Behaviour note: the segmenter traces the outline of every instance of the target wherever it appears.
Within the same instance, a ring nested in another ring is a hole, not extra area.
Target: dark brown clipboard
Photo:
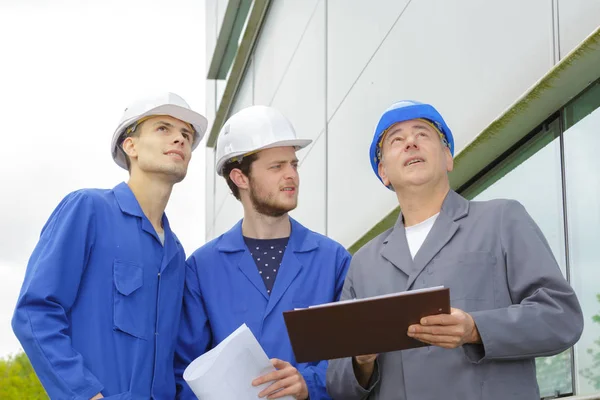
[[[365,299],[355,300],[302,309],[286,311],[283,315],[297,363],[312,362],[368,354],[377,354],[426,346],[428,345],[407,336],[408,326],[418,323],[424,316],[450,313],[450,296],[448,288],[439,287],[430,289],[411,291]]]

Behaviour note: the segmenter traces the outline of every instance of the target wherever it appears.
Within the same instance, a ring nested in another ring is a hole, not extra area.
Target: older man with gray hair
[[[363,355],[330,361],[327,375],[327,388],[333,398],[347,400],[474,399],[539,399],[534,357],[550,356],[566,350],[578,341],[583,329],[583,317],[577,297],[563,276],[543,234],[521,204],[514,200],[469,201],[450,189],[448,174],[453,168],[454,141],[449,127],[433,106],[413,101],[400,101],[384,112],[377,126],[370,150],[371,167],[382,183],[396,193],[401,211],[395,226],[373,239],[354,255],[340,299],[359,298],[442,285],[450,289],[452,313],[426,317],[403,333],[431,346],[375,355]]]

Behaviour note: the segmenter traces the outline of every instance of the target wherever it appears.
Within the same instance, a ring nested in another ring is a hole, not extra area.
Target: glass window
[[[564,114],[565,129],[567,129],[574,125],[595,110],[600,107],[600,80],[590,86],[571,103],[565,107],[563,114]]]
[[[575,347],[575,361],[577,394],[586,394],[595,393],[600,390],[600,265],[597,247],[600,237],[600,84],[596,84],[565,108],[564,116],[567,129],[564,134],[566,196],[571,282],[578,295],[584,314],[584,333]]]
[[[547,124],[532,138],[487,173],[461,194],[467,198],[474,200],[488,200],[498,198],[510,198],[521,202],[545,235],[564,276],[566,276],[565,231],[564,227],[560,147],[560,128],[558,118]],[[541,397],[548,397],[572,393],[572,352],[570,350],[553,357],[536,359],[538,381]]]

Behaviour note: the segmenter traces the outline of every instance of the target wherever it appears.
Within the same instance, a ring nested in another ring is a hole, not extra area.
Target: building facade
[[[600,0],[515,0],[493,1],[467,0],[207,0],[207,114],[211,123],[206,148],[206,240],[219,236],[241,218],[243,209],[214,170],[216,136],[226,117],[245,107],[261,103],[280,109],[291,121],[300,137],[314,139],[310,147],[299,152],[301,182],[299,207],[290,214],[311,229],[329,236],[353,251],[394,223],[398,212],[396,196],[381,185],[369,166],[368,149],[379,115],[392,103],[405,98],[431,103],[441,112],[455,135],[455,170],[450,174],[452,187],[469,199],[511,198],[521,201],[545,234],[563,272],[577,292],[585,314],[585,330],[577,346],[560,355],[537,360],[540,389],[543,397],[600,394],[600,258],[595,247],[600,241],[600,27]]]

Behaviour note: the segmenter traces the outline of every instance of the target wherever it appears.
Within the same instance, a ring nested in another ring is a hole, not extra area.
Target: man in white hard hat
[[[179,399],[195,398],[181,377],[184,368],[194,359],[218,344],[244,323],[249,327],[272,361],[277,371],[255,379],[252,383],[256,385],[271,383],[259,396],[274,399],[288,395],[298,399],[329,399],[325,387],[326,361],[307,364],[296,364],[283,317],[283,311],[338,300],[351,256],[340,244],[303,226],[287,214],[297,206],[299,183],[297,151],[312,141],[298,139],[290,122],[277,110],[267,106],[254,106],[242,110],[230,118],[224,125],[219,135],[216,152],[216,172],[225,178],[234,195],[242,204],[245,216],[231,230],[201,247],[189,258],[180,337],[181,358],[177,367]]]
[[[192,110],[180,96],[169,93],[136,101],[126,109],[112,140],[111,151],[114,160],[119,166],[129,170],[129,180],[111,189],[83,189],[68,194],[56,208],[42,230],[40,239],[30,259],[12,321],[12,327],[50,398],[86,400],[107,397],[117,400],[173,399],[175,395],[173,362],[185,277],[185,254],[164,213],[173,186],[185,177],[192,152],[206,131],[207,119]]]

